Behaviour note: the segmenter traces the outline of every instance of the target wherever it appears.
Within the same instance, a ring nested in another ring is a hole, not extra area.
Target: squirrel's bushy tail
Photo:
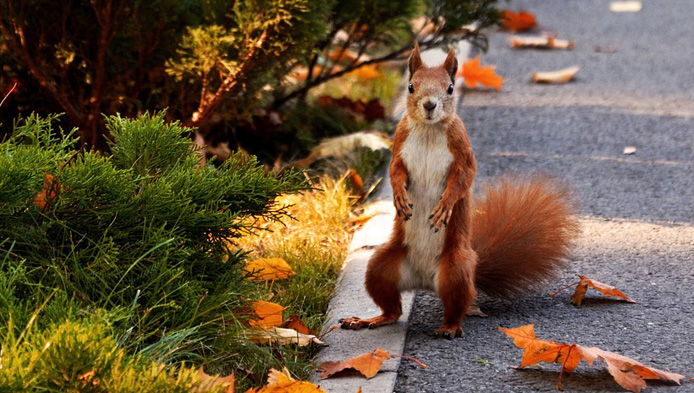
[[[541,288],[542,283],[553,276],[564,264],[570,248],[579,233],[579,226],[574,214],[574,206],[571,200],[568,189],[556,181],[545,177],[517,178],[506,177],[485,187],[484,197],[473,202],[472,213],[472,248],[477,252],[479,259],[476,272],[476,285],[478,289],[492,296],[509,297]]]

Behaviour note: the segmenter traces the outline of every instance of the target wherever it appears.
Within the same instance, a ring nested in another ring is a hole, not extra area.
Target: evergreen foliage
[[[37,303],[54,294],[43,310],[36,329],[62,330],[49,324],[61,324],[64,320],[109,310],[109,323],[120,347],[130,354],[142,354],[161,363],[188,361],[217,365],[239,355],[231,349],[242,345],[240,312],[249,300],[246,296],[254,291],[241,271],[242,251],[230,248],[229,240],[249,231],[258,217],[273,221],[283,216],[284,210],[271,202],[280,193],[295,193],[308,187],[300,172],[289,171],[280,175],[265,172],[255,159],[236,155],[218,167],[198,165],[198,156],[185,134],[191,131],[175,123],[165,123],[163,112],[134,119],[109,117],[106,122],[113,136],[112,155],[74,149],[74,133],[63,134],[52,127],[55,117],[44,119],[34,116],[16,123],[13,135],[0,145],[0,250],[0,327],[0,340],[20,333],[6,326],[29,326]],[[38,203],[37,194],[44,196],[45,204]]]
[[[8,93],[14,82],[20,83],[5,103],[4,125],[19,114],[37,111],[44,114],[65,111],[68,124],[77,127],[81,143],[106,149],[108,130],[100,113],[133,117],[146,111],[169,109],[167,120],[178,119],[187,125],[226,134],[227,141],[236,129],[248,126],[249,120],[260,108],[287,111],[293,108],[285,105],[294,98],[303,97],[313,88],[365,65],[404,58],[416,39],[423,48],[444,47],[457,40],[467,39],[484,46],[481,30],[499,22],[496,0],[242,0],[237,1],[201,0],[178,1],[78,0],[68,2],[48,0],[4,0],[0,5],[0,94]],[[428,31],[413,31],[411,18],[426,16]],[[303,80],[290,77],[300,67],[309,71]],[[470,30],[463,27],[475,21],[479,29]],[[357,54],[357,58],[341,56],[346,52]],[[266,130],[254,128],[252,132],[261,133]]]

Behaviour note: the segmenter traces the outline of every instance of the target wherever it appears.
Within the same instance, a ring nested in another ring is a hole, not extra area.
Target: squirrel
[[[340,319],[341,327],[345,329],[373,328],[395,323],[402,314],[400,292],[421,289],[434,291],[442,301],[445,319],[434,335],[450,339],[462,336],[461,322],[476,298],[477,289],[491,296],[510,298],[535,290],[562,267],[579,230],[569,190],[558,182],[546,177],[535,176],[525,179],[506,177],[485,188],[484,198],[474,198],[471,191],[476,173],[476,160],[464,123],[456,113],[453,95],[455,77],[458,65],[454,49],[450,50],[443,64],[436,67],[428,67],[423,64],[417,43],[408,60],[409,81],[406,113],[396,127],[389,169],[396,215],[390,239],[376,250],[368,263],[365,282],[367,292],[382,311],[382,315],[367,319],[353,317]]]

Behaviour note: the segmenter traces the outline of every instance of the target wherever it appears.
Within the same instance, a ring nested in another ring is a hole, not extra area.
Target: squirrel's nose
[[[437,104],[433,102],[429,101],[428,101],[424,103],[423,106],[427,111],[431,111],[435,108]]]

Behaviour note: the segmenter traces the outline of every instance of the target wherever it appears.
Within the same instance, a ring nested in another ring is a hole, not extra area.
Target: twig
[[[12,94],[15,89],[17,85],[17,82],[15,82],[13,86],[10,90],[0,102],[0,106],[1,108],[7,98]]]

